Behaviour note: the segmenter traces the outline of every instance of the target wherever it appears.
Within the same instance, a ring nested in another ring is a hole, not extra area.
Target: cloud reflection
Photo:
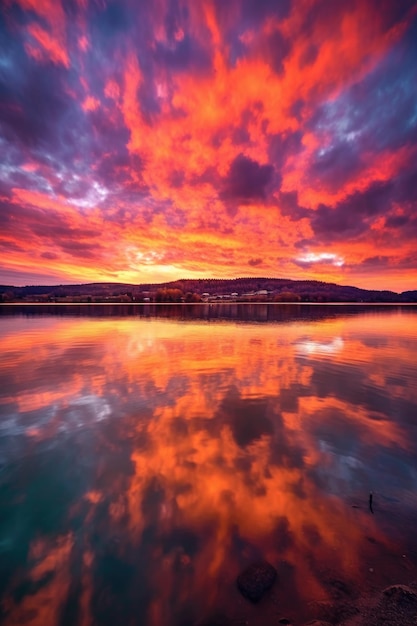
[[[339,351],[343,349],[344,345],[344,340],[340,337],[335,337],[330,341],[321,343],[313,340],[308,340],[302,341],[297,344],[297,350],[301,353],[306,355],[315,354],[324,354],[322,355],[330,354],[334,354]]]
[[[2,609],[6,625],[51,623],[110,624],[119,618],[127,623],[133,614],[140,623],[152,625],[194,623],[215,607],[235,615],[249,615],[253,608],[240,605],[234,577],[249,561],[266,556],[279,570],[281,585],[276,592],[283,611],[305,606],[312,598],[329,598],[328,572],[338,572],[348,584],[367,584],[364,567],[376,541],[382,561],[397,538],[389,510],[383,518],[367,515],[367,493],[371,487],[388,498],[400,494],[410,506],[416,455],[413,420],[417,406],[414,357],[417,346],[417,317],[410,313],[404,319],[388,313],[329,319],[320,322],[270,325],[115,318],[90,319],[18,318],[3,329],[0,409],[3,423],[13,420],[14,427],[2,431],[0,451],[4,468],[1,478],[2,499],[12,489],[5,511],[4,577]],[[272,604],[265,603],[265,624],[273,623]],[[360,345],[360,359],[353,359]]]

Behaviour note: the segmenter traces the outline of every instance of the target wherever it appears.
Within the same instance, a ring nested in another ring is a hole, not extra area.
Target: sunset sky
[[[363,287],[400,291],[417,288],[417,2],[411,0],[212,0],[2,0],[0,16],[0,283],[17,285],[92,282],[160,282],[179,278],[257,276],[323,280]]]

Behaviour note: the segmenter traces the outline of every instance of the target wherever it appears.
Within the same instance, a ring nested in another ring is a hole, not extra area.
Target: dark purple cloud
[[[273,71],[279,75],[282,75],[284,71],[284,62],[291,49],[290,43],[282,34],[279,30],[274,30],[267,38],[265,43],[266,57]]]
[[[359,265],[362,269],[369,270],[369,269],[376,270],[374,269],[381,270],[387,268],[392,260],[392,258],[386,255],[375,255],[377,256],[368,257],[361,261]]]
[[[268,147],[269,161],[273,164],[276,171],[280,172],[285,165],[288,158],[293,157],[300,153],[303,148],[302,142],[303,134],[299,129],[295,131],[271,134],[267,136],[269,140]]]
[[[24,248],[13,241],[11,241],[0,238],[0,251],[5,254],[15,252],[20,252],[24,250]]]
[[[410,180],[417,180],[417,168],[401,173],[393,180],[382,182],[374,182],[363,192],[356,192],[348,196],[342,201],[333,206],[320,204],[315,211],[298,205],[298,193],[279,193],[279,203],[282,213],[297,221],[303,218],[309,218],[316,238],[309,241],[310,245],[314,241],[322,243],[328,243],[332,241],[341,241],[360,236],[368,232],[376,219],[382,215],[386,215],[385,226],[387,230],[403,231],[402,235],[413,239],[417,234],[417,192],[416,187]],[[394,213],[396,204],[401,204],[404,211],[400,214]],[[301,247],[305,246],[307,241],[303,241]]]
[[[346,140],[342,140],[332,145],[327,149],[318,150],[310,167],[307,171],[307,175],[311,181],[317,184],[325,184],[327,188],[338,190],[347,182],[364,169],[365,164],[358,145],[354,142],[350,142]]]
[[[180,41],[168,42],[165,44],[157,44],[155,52],[155,60],[157,64],[166,67],[175,72],[184,72],[189,71],[208,72],[212,67],[211,56],[207,48],[203,47],[201,43],[186,34]]]
[[[290,218],[293,222],[310,216],[311,212],[307,209],[303,207],[299,206],[298,195],[298,191],[286,192],[281,191],[278,196],[278,202],[281,213],[285,216]]]
[[[92,259],[96,258],[102,247],[96,240],[85,242],[78,241],[76,232],[70,232],[68,233],[74,237],[70,239],[65,239],[61,237],[57,243],[58,247],[65,253],[77,258],[88,258]]]
[[[390,193],[393,183],[375,183],[362,193],[355,193],[350,196],[333,208],[322,204],[310,214],[312,227],[318,241],[325,242],[339,240],[344,240],[358,236],[367,230],[375,217],[386,212],[390,205]]]
[[[385,220],[385,226],[389,228],[400,228],[404,226],[410,222],[410,216],[406,215],[391,215],[393,216],[388,216]]]
[[[55,253],[51,252],[43,252],[45,253],[41,253],[40,257],[49,260],[55,260],[59,259],[59,255]]]
[[[274,169],[271,165],[262,165],[240,153],[231,164],[228,174],[224,181],[224,185],[221,197],[226,200],[232,200],[244,202],[259,199],[264,199],[266,195],[266,188],[272,177]]]

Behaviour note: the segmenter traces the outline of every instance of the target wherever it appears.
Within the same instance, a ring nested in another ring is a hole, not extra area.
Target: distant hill
[[[272,278],[238,278],[234,279],[186,279],[163,283],[136,284],[114,283],[95,283],[72,285],[32,286],[19,287],[0,285],[0,302],[104,302],[108,301],[133,302],[163,301],[177,302],[183,301],[194,302],[204,300],[271,301],[292,302],[359,302],[372,303],[379,302],[410,303],[417,302],[417,290],[398,293],[387,291],[369,290],[311,280],[295,280]]]

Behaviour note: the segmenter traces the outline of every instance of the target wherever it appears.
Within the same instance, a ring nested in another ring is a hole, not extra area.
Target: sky
[[[0,12],[0,283],[12,285],[96,282],[161,282],[183,278],[227,278],[251,276],[320,280],[399,292],[417,287],[417,2],[413,0],[144,0],[2,0]]]

